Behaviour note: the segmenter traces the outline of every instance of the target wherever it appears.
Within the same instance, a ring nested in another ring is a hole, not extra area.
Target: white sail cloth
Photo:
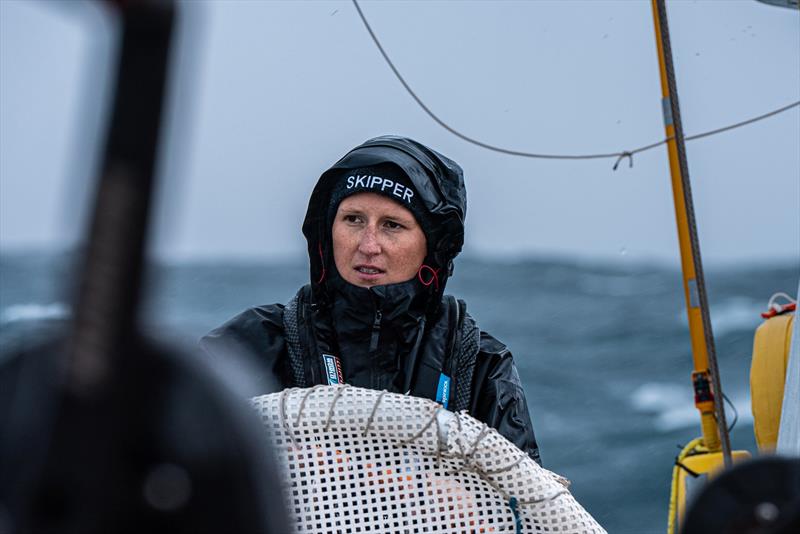
[[[796,310],[793,327],[789,359],[787,368],[778,438],[776,448],[777,453],[789,456],[800,457],[800,315]],[[800,302],[800,284],[799,282],[797,302]]]
[[[493,429],[463,413],[453,414],[431,400],[346,386],[317,386],[256,397],[252,402],[268,428],[283,474],[288,510],[296,532],[334,533],[381,532],[389,533],[456,532],[605,533],[604,529],[578,504],[567,489],[568,481],[541,467]]]

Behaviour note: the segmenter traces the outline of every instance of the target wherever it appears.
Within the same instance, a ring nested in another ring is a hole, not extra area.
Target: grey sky
[[[159,253],[168,257],[280,257],[301,255],[305,247],[299,230],[309,193],[320,172],[354,145],[377,134],[396,133],[415,137],[463,165],[469,192],[466,251],[493,257],[538,254],[677,262],[677,243],[666,152],[663,147],[634,157],[634,167],[611,171],[612,160],[574,162],[532,160],[491,153],[459,140],[431,121],[403,90],[376,50],[350,2],[192,2],[186,23],[196,28],[180,41],[181,76],[173,88],[168,154],[162,165],[169,182],[162,192],[157,231]],[[558,153],[615,152],[663,139],[658,70],[649,1],[613,2],[365,2],[361,6],[390,56],[417,93],[443,120],[472,137],[513,149]],[[55,247],[73,240],[79,227],[77,212],[87,192],[75,175],[87,174],[94,163],[86,146],[96,139],[105,80],[101,68],[86,68],[108,58],[110,26],[98,34],[97,25],[65,9],[6,0],[0,3],[0,247]],[[745,0],[669,3],[669,16],[685,132],[690,135],[751,117],[800,99],[800,13]],[[798,259],[800,252],[800,113],[797,108],[777,117],[729,133],[688,143],[688,156],[704,258],[713,263]]]

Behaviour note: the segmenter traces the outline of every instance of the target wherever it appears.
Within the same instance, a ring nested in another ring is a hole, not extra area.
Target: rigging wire
[[[662,101],[670,119],[664,125],[666,134],[675,137],[669,144],[671,178],[679,237],[683,279],[686,290],[686,306],[693,348],[692,352],[694,365],[693,382],[696,405],[701,412],[704,444],[713,451],[721,448],[725,469],[733,465],[724,404],[712,396],[723,393],[710,315],[691,188],[677,88],[665,0],[652,0],[653,16],[658,49],[660,77],[662,82]],[[710,411],[715,419],[713,426],[709,420],[703,384],[709,380],[713,393],[710,399]],[[692,313],[692,308],[696,308],[699,313]]]
[[[668,143],[672,137],[627,151],[608,153],[584,154],[550,154],[529,152],[510,149],[489,144],[466,135],[451,126],[439,117],[423,102],[406,81],[389,57],[363,13],[357,0],[352,1],[364,25],[382,56],[394,74],[409,94],[429,117],[450,133],[469,143],[491,151],[514,156],[542,159],[575,160],[617,158],[613,167],[615,171],[623,159],[627,158],[629,162],[629,168],[633,166],[633,155],[644,152]],[[800,106],[800,101],[796,101],[780,108],[746,120],[702,133],[684,137],[686,141],[694,140],[718,134],[768,118],[796,107]]]
[[[739,414],[737,409],[731,401],[723,391],[722,395],[724,400],[730,407],[733,412],[734,416],[733,421],[729,425],[727,430],[730,433],[738,422]]]

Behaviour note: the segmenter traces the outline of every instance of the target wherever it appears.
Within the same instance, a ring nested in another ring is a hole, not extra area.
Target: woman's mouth
[[[377,267],[369,265],[359,265],[353,268],[358,274],[359,277],[366,279],[374,279],[385,273],[385,271]]]

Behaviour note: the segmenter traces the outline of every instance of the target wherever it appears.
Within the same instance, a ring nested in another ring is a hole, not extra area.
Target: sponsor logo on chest
[[[328,385],[344,384],[342,369],[339,359],[335,356],[328,354],[323,354],[322,356],[324,363]]]
[[[436,401],[440,403],[446,409],[448,405],[450,393],[450,388],[451,378],[443,373],[441,373],[439,379],[436,396]]]

